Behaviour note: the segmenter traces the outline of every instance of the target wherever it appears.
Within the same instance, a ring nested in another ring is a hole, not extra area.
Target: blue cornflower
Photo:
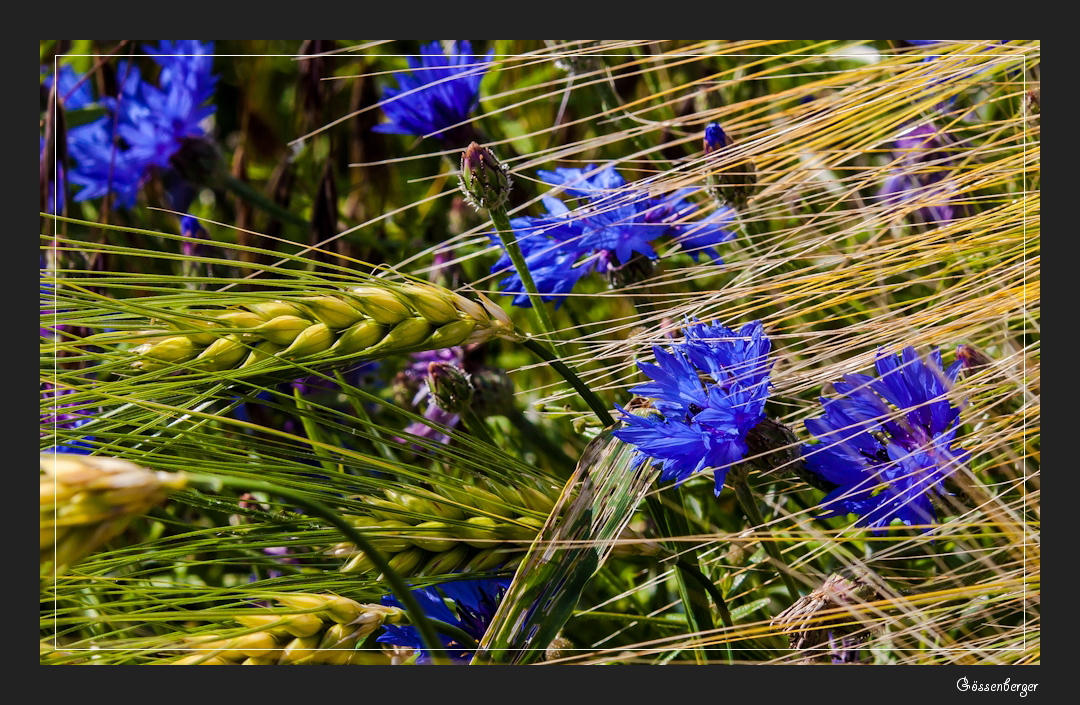
[[[718,123],[713,122],[707,125],[704,134],[704,151],[707,153],[729,146],[732,142],[726,133]]]
[[[934,523],[936,516],[930,499],[941,491],[943,480],[967,461],[970,453],[952,447],[959,424],[959,409],[945,397],[955,382],[960,366],[960,360],[944,370],[939,351],[920,359],[913,347],[906,347],[900,356],[879,353],[875,361],[878,378],[852,373],[832,386],[842,396],[832,400],[820,399],[826,415],[805,421],[806,428],[823,443],[802,447],[807,469],[837,487],[822,500],[822,506],[831,511],[822,518],[854,513],[861,517],[856,525],[872,527],[880,535],[895,518],[906,525]]]
[[[385,133],[443,137],[443,131],[466,120],[479,104],[479,86],[494,54],[493,48],[485,55],[473,54],[471,44],[467,39],[455,42],[448,56],[437,41],[421,47],[421,56],[407,58],[412,71],[396,73],[399,89],[383,88],[383,109],[390,122],[377,125],[372,129]]]
[[[546,216],[514,218],[510,223],[537,288],[545,301],[556,300],[556,308],[564,299],[548,295],[569,293],[580,278],[593,271],[606,272],[626,263],[636,253],[655,261],[658,256],[651,243],[665,235],[678,240],[697,262],[701,250],[720,264],[722,260],[714,246],[735,237],[726,227],[735,215],[730,208],[717,209],[700,221],[686,222],[688,217],[698,212],[698,206],[685,198],[695,189],[681,189],[662,197],[651,197],[639,189],[624,189],[625,179],[609,164],[601,169],[557,168],[555,172],[539,171],[538,175],[545,182],[562,187],[567,196],[585,202],[573,211],[561,200],[547,195],[542,200],[548,212]],[[499,283],[504,291],[517,294],[512,304],[524,307],[532,306],[518,274],[513,272]],[[492,267],[493,273],[504,270],[513,264],[506,252]]]
[[[65,65],[58,68],[59,82],[57,88],[57,97],[65,110],[80,110],[95,102],[90,80],[83,80],[84,76],[77,73],[71,66]],[[50,75],[45,78],[43,83],[46,89],[51,89],[54,81],[54,76]]]
[[[630,389],[633,393],[654,399],[652,407],[663,415],[635,416],[618,407],[625,414],[624,427],[613,432],[615,436],[636,446],[642,452],[641,461],[650,458],[660,461],[662,469],[660,480],[682,482],[695,473],[710,467],[714,468],[715,494],[721,493],[729,467],[745,457],[748,450],[746,435],[763,419],[772,363],[767,359],[771,344],[758,320],[743,326],[738,333],[718,324],[698,323],[684,329],[684,341],[672,344],[670,353],[654,346],[657,365],[639,362],[639,368],[653,381]]]
[[[412,594],[422,609],[425,615],[459,628],[479,642],[491,621],[500,602],[511,582],[509,578],[446,582],[434,587],[412,590]],[[430,656],[423,646],[423,642],[415,626],[401,626],[385,624],[385,633],[377,638],[378,642],[414,649],[418,654],[416,663],[421,665],[430,663]],[[451,636],[439,634],[448,656],[453,662],[468,663],[474,655],[472,651],[465,649]],[[392,594],[382,597],[382,605],[404,607]],[[447,605],[445,597],[453,601],[453,609]]]
[[[90,123],[68,131],[68,148],[75,165],[68,176],[71,182],[84,187],[74,198],[79,201],[102,197],[111,192],[115,195],[115,206],[130,207],[134,205],[139,189],[155,168],[171,172],[173,158],[188,141],[204,138],[207,134],[203,123],[217,108],[207,103],[212,96],[217,79],[211,72],[213,44],[189,40],[170,41],[162,40],[158,49],[144,47],[161,69],[157,86],[144,80],[138,67],[133,62],[121,61],[118,66],[118,96],[101,100],[109,114]],[[186,210],[194,194],[185,183],[169,189],[175,209]],[[171,53],[182,53],[192,56],[167,56]]]
[[[900,162],[893,169],[877,194],[877,198],[886,203],[899,204],[911,201],[939,201],[917,210],[914,214],[923,221],[944,223],[953,220],[962,207],[952,205],[951,200],[956,187],[946,176],[952,162],[949,152],[950,143],[944,132],[929,122],[908,129],[896,139],[894,157]]]
[[[58,75],[57,96],[59,103],[65,110],[72,111],[86,108],[95,102],[90,82],[86,80],[69,65],[59,67]],[[64,211],[66,175],[63,167],[60,163],[46,166],[46,177],[49,183],[49,192],[47,196],[46,209],[50,213]],[[42,85],[47,89],[51,89],[56,78],[52,75],[46,75]],[[45,147],[45,136],[39,136],[39,155],[43,155]],[[72,130],[77,134],[83,127],[76,127],[69,130],[69,142]],[[54,166],[56,178],[54,182]],[[60,184],[58,190],[56,184]]]

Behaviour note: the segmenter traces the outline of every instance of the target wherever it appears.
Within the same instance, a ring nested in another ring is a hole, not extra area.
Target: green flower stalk
[[[40,571],[57,573],[74,564],[122,532],[134,518],[143,514],[165,499],[168,491],[182,489],[186,483],[186,475],[152,471],[129,462],[115,458],[69,454],[41,453],[40,458]]]

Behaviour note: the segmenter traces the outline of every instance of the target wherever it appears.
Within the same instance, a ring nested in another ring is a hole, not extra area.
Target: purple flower
[[[479,105],[479,84],[493,57],[494,49],[483,55],[473,54],[471,44],[467,39],[455,42],[448,55],[437,41],[421,47],[421,55],[407,58],[412,71],[395,73],[399,89],[383,88],[382,107],[390,122],[377,125],[372,129],[384,133],[444,137],[444,131],[467,120],[469,116]]]
[[[726,227],[734,214],[730,208],[722,208],[695,222],[686,222],[687,218],[698,213],[698,206],[685,199],[694,189],[681,189],[662,197],[651,197],[642,190],[627,188],[624,178],[610,164],[601,169],[558,168],[553,172],[539,171],[538,176],[547,183],[560,186],[568,197],[582,201],[582,205],[572,210],[562,200],[549,196],[543,198],[547,216],[514,218],[510,223],[537,288],[544,301],[556,300],[557,308],[564,298],[548,295],[569,293],[580,278],[593,271],[605,272],[627,263],[635,253],[654,260],[659,258],[651,243],[665,235],[679,241],[696,261],[702,250],[719,264],[723,261],[714,246],[735,237]],[[518,274],[514,271],[500,282],[503,291],[516,294],[513,305],[527,307],[531,304]],[[503,271],[513,264],[505,251],[492,268],[493,272]]]
[[[916,216],[925,222],[949,222],[957,215],[962,207],[951,203],[956,187],[947,176],[952,164],[951,147],[948,137],[930,122],[906,130],[894,143],[894,158],[898,163],[892,170],[876,196],[887,204],[898,205],[911,201],[933,203],[916,210]]]
[[[850,374],[832,385],[841,396],[833,400],[821,399],[825,415],[805,422],[806,428],[822,443],[802,446],[807,469],[836,487],[822,500],[822,506],[830,511],[823,518],[853,513],[861,516],[856,525],[871,527],[880,535],[896,518],[906,525],[929,524],[936,520],[931,498],[942,491],[943,480],[967,461],[970,454],[952,447],[959,424],[959,408],[946,399],[960,368],[959,360],[944,371],[938,351],[920,359],[913,347],[906,347],[900,356],[879,353],[876,359],[877,379],[861,374]]]
[[[426,616],[459,628],[477,641],[482,638],[511,582],[509,578],[450,581],[436,586],[411,591]],[[378,637],[376,641],[400,647],[412,648],[418,652],[416,663],[422,665],[430,663],[430,657],[415,626],[401,626],[384,624],[385,633]],[[440,634],[440,638],[447,651],[447,656],[455,663],[469,663],[474,653],[466,649],[451,636]],[[404,607],[392,594],[382,597],[382,605]],[[447,604],[447,598],[452,602],[453,608]]]
[[[730,466],[744,458],[748,449],[745,436],[763,419],[772,363],[767,358],[771,345],[758,320],[743,326],[738,333],[719,324],[697,323],[685,329],[684,341],[672,344],[670,353],[659,347],[652,348],[658,365],[639,362],[639,368],[653,381],[630,389],[633,393],[654,399],[652,407],[662,415],[635,416],[618,407],[624,414],[624,427],[613,432],[615,436],[636,446],[641,452],[641,461],[651,458],[660,461],[662,469],[660,480],[681,482],[707,468],[714,468],[715,494],[720,495]]]

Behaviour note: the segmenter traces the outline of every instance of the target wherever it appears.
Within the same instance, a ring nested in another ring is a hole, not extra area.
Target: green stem
[[[312,450],[324,470],[331,473],[341,473],[340,467],[332,461],[321,447],[322,435],[319,428],[309,414],[311,407],[302,397],[299,387],[293,385],[293,394],[298,412],[295,416],[300,420],[305,432],[305,437],[315,442],[311,444]]]
[[[747,469],[735,467],[729,475],[739,503],[753,527],[762,527],[765,523],[750,489]],[[774,562],[776,568],[793,601],[798,599],[800,595],[792,576],[792,572],[785,560],[776,542],[765,539],[760,541],[767,553]]]
[[[279,495],[302,507],[331,524],[368,556],[376,568],[380,571],[407,612],[412,623],[417,629],[433,663],[449,663],[431,620],[424,612],[412,594],[411,588],[364,535],[334,513],[329,507],[319,501],[306,497],[291,490],[268,482],[223,476],[193,475],[189,476],[191,482],[215,483],[253,491],[260,491]]]
[[[599,419],[605,428],[615,423],[606,406],[589,387],[584,384],[578,376],[547,347],[532,338],[526,338],[521,344],[536,354],[547,362],[580,394],[582,398]]]
[[[489,214],[496,229],[501,243],[508,254],[518,275],[528,295],[542,332],[549,336],[553,350],[557,344],[554,327],[541,296],[538,291],[513,232],[505,207],[501,205],[490,210]]]
[[[676,566],[688,576],[698,582],[708,593],[712,598],[715,605],[726,628],[734,631],[734,625],[732,617],[722,594],[715,584],[706,577],[696,565],[679,558],[676,562]],[[733,656],[731,643],[726,641],[725,646],[727,656],[728,666],[733,664]]]
[[[714,629],[711,612],[708,607],[708,599],[698,583],[697,578],[688,567],[697,563],[696,549],[680,551],[675,544],[661,542],[665,549],[672,554],[682,554],[675,562],[675,576],[686,617],[691,629],[697,633]],[[651,515],[663,534],[670,536],[686,536],[689,532],[685,518],[681,512],[668,505],[655,494],[649,494],[646,499]],[[697,647],[693,649],[697,664],[706,664],[707,658],[703,649]]]

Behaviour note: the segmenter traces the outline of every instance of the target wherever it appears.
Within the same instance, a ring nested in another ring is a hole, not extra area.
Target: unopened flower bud
[[[489,210],[502,206],[506,201],[512,186],[507,170],[496,158],[490,150],[472,142],[462,154],[459,178],[460,186],[468,201],[476,208]]]
[[[708,124],[705,129],[704,138],[704,151],[707,154],[727,146],[732,143],[722,128],[718,123],[713,122]]]
[[[473,394],[473,389],[470,383],[468,375],[455,365],[443,362],[431,362],[428,369],[428,386],[437,405],[444,410],[456,414],[464,413],[469,409]]]
[[[715,199],[725,201],[737,209],[744,206],[757,187],[756,167],[752,161],[745,159],[738,163],[726,165],[716,173],[710,173],[708,177],[708,190]],[[718,123],[711,123],[705,128],[704,143],[704,151],[706,155],[722,152],[734,144]]]
[[[571,655],[570,650],[573,646],[573,642],[566,638],[560,635],[551,641],[546,650],[545,655],[546,660],[551,661],[565,658]]]
[[[973,346],[965,344],[962,344],[957,347],[956,356],[961,362],[962,367],[967,370],[977,370],[988,365],[992,362],[991,358],[981,351]]]

